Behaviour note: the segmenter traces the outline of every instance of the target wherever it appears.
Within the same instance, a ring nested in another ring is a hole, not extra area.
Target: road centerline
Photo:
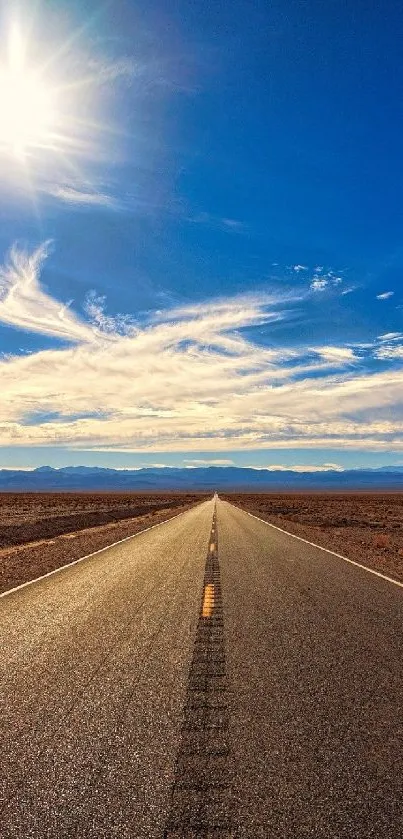
[[[218,551],[217,527],[213,542],[209,541],[203,585],[202,599],[187,687],[184,718],[171,795],[170,809],[163,839],[188,839],[195,836],[201,839],[213,836],[217,839],[233,839],[232,815],[230,801],[229,767],[230,755],[228,736],[229,716],[224,634],[222,597]],[[216,525],[214,512],[212,528]]]

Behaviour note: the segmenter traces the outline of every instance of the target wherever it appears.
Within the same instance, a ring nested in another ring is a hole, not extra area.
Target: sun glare
[[[61,200],[70,203],[109,203],[104,191],[98,189],[92,170],[95,163],[104,158],[106,145],[110,136],[118,134],[103,108],[110,102],[110,91],[115,78],[126,73],[126,64],[110,61],[102,55],[94,52],[83,36],[81,28],[64,38],[65,33],[51,28],[54,37],[48,38],[46,25],[36,17],[24,21],[24,28],[15,17],[10,27],[5,27],[5,42],[0,44],[0,186],[20,197],[28,194],[36,214],[40,215],[40,196],[49,195],[52,200]]]
[[[38,71],[28,65],[26,58],[26,47],[18,28],[13,26],[9,38],[7,63],[0,67],[0,147],[19,157],[25,157],[30,149],[44,147],[50,144],[55,121],[55,93],[46,84]]]

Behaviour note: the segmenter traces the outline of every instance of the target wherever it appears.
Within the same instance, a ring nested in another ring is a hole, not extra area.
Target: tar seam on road
[[[222,596],[219,565],[216,514],[214,509],[212,533],[209,542],[199,617],[185,700],[184,718],[171,795],[170,808],[163,839],[233,839],[235,835],[232,820],[230,799],[229,766],[230,756],[228,736],[229,715],[224,636]]]
[[[91,553],[56,568],[32,580],[29,580],[15,587],[4,592],[0,593],[0,599],[19,591],[58,573],[66,569],[74,566],[115,546],[123,543],[140,535],[167,523],[184,514],[188,510],[185,510],[168,519],[143,529],[134,534],[112,543]],[[69,539],[74,537],[69,534]]]
[[[256,516],[248,511],[244,510],[240,507],[236,507],[251,517],[293,538],[327,553],[370,573],[398,586],[399,587],[403,588],[403,583],[382,573],[368,567],[322,546],[305,539]]]

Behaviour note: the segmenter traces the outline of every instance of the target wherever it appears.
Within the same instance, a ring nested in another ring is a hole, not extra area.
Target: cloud
[[[0,469],[2,470],[21,471],[32,471],[37,467],[33,466],[26,466],[6,464],[7,465],[0,465]]]
[[[165,468],[169,468],[169,467],[166,463],[158,462],[155,462],[151,463],[146,463],[139,467],[140,469],[147,468],[153,468],[158,469]]]
[[[403,333],[399,332],[389,332],[378,336],[378,340],[382,342],[387,341],[395,341],[403,339]]]
[[[375,355],[379,359],[396,359],[403,358],[403,346],[395,345],[393,346],[384,346],[376,351]]]
[[[244,224],[240,221],[235,219],[227,218],[223,217],[225,218],[220,219],[223,226],[230,230],[240,230],[244,228]]]
[[[124,79],[131,80],[143,74],[143,68],[130,57],[124,57],[119,59],[109,60],[98,58],[87,59],[87,74],[81,83],[81,85],[90,83],[100,85],[113,82],[119,79]]]
[[[301,272],[302,271],[307,271],[308,269],[308,267],[300,264],[295,264],[297,265],[292,266],[292,270],[297,273]]]
[[[394,291],[389,291],[376,295],[376,299],[380,300],[384,300],[388,299],[394,295]]]
[[[310,283],[310,287],[313,292],[322,292],[328,288],[336,288],[343,283],[343,277],[335,273],[333,269],[325,270],[324,266],[316,266],[313,277]],[[340,294],[348,293],[348,291],[341,291]]]
[[[272,465],[265,467],[268,471],[291,471],[299,473],[309,473],[333,471],[340,472],[344,471],[344,468],[338,464],[332,463],[326,463],[321,465],[310,465],[306,464],[298,465],[286,465],[282,464],[278,465]]]
[[[129,316],[119,314],[113,317],[106,314],[105,310],[106,302],[105,296],[98,295],[95,291],[90,291],[87,295],[84,308],[91,321],[98,330],[98,336],[106,337],[105,335],[117,337],[123,335],[130,335],[135,329],[134,323]]]
[[[26,330],[74,342],[94,341],[94,331],[89,325],[81,321],[71,310],[68,305],[57,301],[51,297],[40,287],[39,276],[44,262],[49,252],[50,242],[45,242],[31,253],[14,245],[10,251],[5,265],[0,268],[0,322]]]
[[[234,465],[234,461],[230,459],[187,459],[185,458],[182,462],[188,466],[196,467],[203,466],[230,466]]]
[[[134,327],[131,319],[127,315],[107,316],[104,310],[105,298],[91,291],[87,296],[84,309],[89,317],[89,321],[84,321],[75,314],[69,304],[59,302],[46,293],[41,286],[39,280],[43,265],[49,254],[51,242],[44,242],[31,252],[14,244],[10,250],[4,266],[0,267],[0,321],[14,327],[75,343],[101,343],[130,333]]]
[[[80,318],[70,307],[55,300],[40,284],[40,272],[49,247],[46,243],[31,254],[13,247],[6,265],[0,271],[0,320],[13,326],[69,341],[70,346],[0,359],[0,390],[3,396],[0,417],[0,445],[57,445],[80,450],[151,452],[163,451],[196,452],[194,460],[200,460],[199,452],[216,452],[220,461],[232,450],[342,447],[346,449],[403,450],[403,372],[398,354],[391,356],[388,342],[377,349],[388,353],[386,370],[365,370],[349,346],[267,346],[254,342],[249,327],[286,320],[290,297],[276,294],[234,296],[156,312],[138,324],[126,316],[112,317],[107,314],[105,300],[93,293],[87,299],[85,317]]]
[[[320,276],[315,276],[310,283],[310,287],[312,291],[316,292],[320,292],[325,290],[329,284],[328,278]]]
[[[94,190],[81,189],[70,185],[56,185],[43,186],[43,191],[50,196],[63,201],[68,204],[75,205],[97,206],[112,209],[119,209],[119,205],[115,198],[103,192],[98,192]]]
[[[378,344],[375,348],[374,354],[377,359],[382,360],[387,360],[391,361],[396,360],[403,359],[403,333],[397,332],[390,332],[377,337]]]
[[[321,347],[315,348],[315,352],[324,358],[330,360],[338,361],[340,362],[357,360],[354,352],[351,348],[347,347],[327,346]]]
[[[244,229],[245,226],[243,222],[239,220],[231,218],[218,216],[205,212],[201,212],[188,218],[187,221],[192,222],[190,223],[205,225],[214,229],[223,230],[227,232],[238,232]]]

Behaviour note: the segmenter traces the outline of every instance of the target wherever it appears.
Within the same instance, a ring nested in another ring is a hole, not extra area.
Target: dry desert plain
[[[37,577],[65,564],[176,515],[207,497],[200,494],[158,493],[88,493],[0,493],[0,591],[5,591]]]
[[[368,493],[351,492],[347,493],[297,493],[221,494],[222,498],[263,519],[287,531],[399,580],[403,580],[403,493]]]
[[[195,493],[98,493],[0,493],[0,591],[4,591],[53,570],[58,567],[180,513],[208,496]],[[287,531],[355,560],[399,580],[403,580],[403,493],[351,493],[221,493],[220,497]]]

